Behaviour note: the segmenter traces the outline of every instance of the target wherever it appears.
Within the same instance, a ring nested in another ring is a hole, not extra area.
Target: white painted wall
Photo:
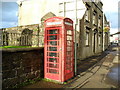
[[[18,25],[20,26],[21,25],[25,25],[36,24],[40,23],[41,18],[46,14],[49,12],[53,12],[54,14],[58,15],[59,11],[59,6],[58,8],[59,2],[58,4],[59,0],[25,0],[21,2],[22,4],[21,8],[19,5],[18,21]]]
[[[63,4],[61,8],[59,5],[59,3],[71,1],[74,1],[72,0],[19,0],[18,5],[19,3],[19,7],[18,20],[18,24],[19,26],[22,25],[36,24],[40,23],[41,18],[46,14],[49,12],[51,12],[55,14],[57,16],[64,16],[64,15],[58,12],[61,10],[63,11],[63,7],[64,9]],[[82,0],[77,3],[80,4],[76,7],[82,10],[80,10],[79,9],[78,15],[80,16],[76,16],[80,18],[81,17],[84,15],[85,10],[82,9],[85,9],[85,7],[82,1]],[[68,4],[66,3],[65,7],[65,11],[66,11],[70,9],[75,9],[75,4],[76,3]],[[72,15],[72,18],[76,18],[75,17],[75,11],[71,11],[73,12],[64,12],[66,13],[65,16],[66,17],[67,17],[71,18]],[[21,7],[20,8],[20,3],[22,3]],[[73,6],[74,8],[72,8]]]

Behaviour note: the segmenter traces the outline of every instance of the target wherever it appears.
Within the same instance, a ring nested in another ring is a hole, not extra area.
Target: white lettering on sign
[[[73,26],[72,25],[72,23],[66,22],[64,23],[67,25]]]
[[[46,25],[58,25],[63,23],[60,22],[50,22],[46,23]]]

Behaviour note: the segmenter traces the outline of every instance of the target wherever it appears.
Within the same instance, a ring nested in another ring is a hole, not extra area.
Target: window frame
[[[90,40],[90,32],[88,31],[86,31],[86,35],[85,44],[86,47],[89,47],[90,42],[89,38]]]
[[[90,8],[87,8],[85,15],[85,21],[90,22]]]
[[[97,15],[96,11],[93,11],[93,24],[96,25],[97,25]]]

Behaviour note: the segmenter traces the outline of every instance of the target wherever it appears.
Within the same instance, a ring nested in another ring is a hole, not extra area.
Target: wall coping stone
[[[45,48],[43,47],[31,47],[29,48],[4,48],[0,49],[0,53],[1,51],[4,52],[15,52],[26,51],[39,50]]]

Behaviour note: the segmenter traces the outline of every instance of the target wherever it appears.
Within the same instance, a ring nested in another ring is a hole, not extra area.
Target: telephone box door
[[[61,28],[59,27],[57,28],[46,28],[45,33],[46,33],[45,38],[45,52],[48,52],[46,53],[45,54],[45,59],[46,57],[45,62],[46,62],[45,65],[45,78],[56,80],[60,81],[61,79],[61,67],[60,54],[61,56],[60,49],[61,44],[60,46],[61,43],[60,40],[61,42],[60,38]]]

